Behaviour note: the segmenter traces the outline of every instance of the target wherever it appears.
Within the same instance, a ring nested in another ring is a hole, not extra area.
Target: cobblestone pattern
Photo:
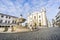
[[[38,31],[29,32],[19,33],[0,33],[0,40],[60,40],[60,28],[42,28]]]

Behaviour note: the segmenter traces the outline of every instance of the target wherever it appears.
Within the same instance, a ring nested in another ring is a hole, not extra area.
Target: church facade
[[[38,26],[43,27],[47,27],[48,25],[47,17],[46,16],[46,12],[45,8],[41,8],[43,9],[40,11],[33,12],[32,14],[29,14],[27,19],[28,27],[37,27]]]

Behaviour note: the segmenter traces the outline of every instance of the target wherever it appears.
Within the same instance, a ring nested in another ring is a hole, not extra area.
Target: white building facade
[[[59,11],[55,17],[54,19],[53,26],[54,27],[60,27],[60,6],[59,9],[58,7]]]
[[[47,24],[48,22],[47,23],[46,11],[44,7],[40,12],[38,11],[34,12],[31,14],[29,14],[27,19],[28,27],[37,27],[38,26],[43,27],[47,27],[49,25]]]
[[[60,27],[60,10],[56,16],[56,24],[59,28]]]
[[[16,21],[17,17],[4,14],[0,13],[0,30],[1,32],[5,31],[3,30],[8,31],[8,29],[13,29],[11,28],[18,23]]]

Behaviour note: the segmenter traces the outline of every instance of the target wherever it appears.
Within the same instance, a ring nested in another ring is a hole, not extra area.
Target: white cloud
[[[54,11],[50,11],[53,10],[53,8],[56,12],[56,8],[57,8],[59,4],[58,4],[60,1],[60,0],[44,0],[46,1],[42,0],[27,0],[29,1],[22,0],[18,0],[14,1],[10,0],[0,0],[0,12],[4,13],[8,13],[8,14],[16,16],[20,16],[20,14],[23,14],[25,18],[26,16],[25,15],[30,12],[35,11],[40,11],[42,7],[46,7],[47,10],[49,14],[48,14],[50,18],[50,14],[51,16],[50,12],[52,13]]]

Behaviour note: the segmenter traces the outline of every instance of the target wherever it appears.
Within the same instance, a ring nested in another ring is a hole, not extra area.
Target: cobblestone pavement
[[[60,28],[54,28],[50,27],[52,28],[41,28],[40,30],[31,32],[18,33],[0,33],[0,40],[60,40]]]

